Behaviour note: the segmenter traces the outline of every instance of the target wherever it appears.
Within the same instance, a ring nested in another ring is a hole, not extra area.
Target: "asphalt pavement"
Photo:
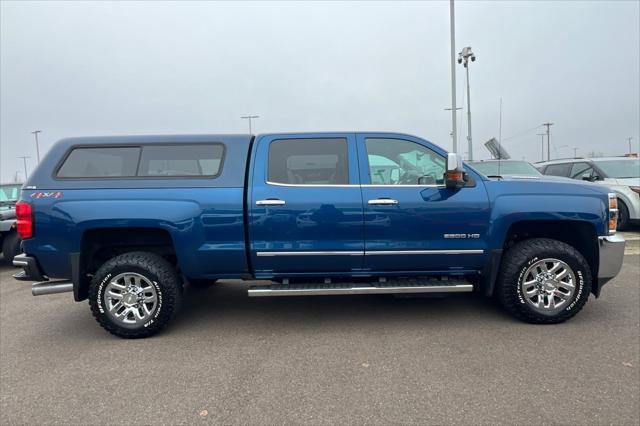
[[[619,276],[607,284],[600,299],[591,298],[581,313],[567,323],[550,326],[528,325],[514,320],[488,299],[468,294],[437,298],[397,298],[386,296],[247,298],[245,284],[227,282],[205,290],[187,289],[182,312],[165,332],[148,340],[123,340],[105,333],[92,318],[87,303],[73,303],[71,293],[32,297],[29,284],[10,279],[15,269],[5,264],[0,267],[0,424],[205,424],[346,423],[399,424],[640,424],[640,255],[632,249]]]

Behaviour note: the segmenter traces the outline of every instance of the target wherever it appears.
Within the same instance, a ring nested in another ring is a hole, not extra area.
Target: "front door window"
[[[371,183],[375,185],[443,185],[446,162],[445,158],[437,154],[424,146],[408,141],[396,139],[381,139],[369,138],[365,141],[369,165],[369,174]]]

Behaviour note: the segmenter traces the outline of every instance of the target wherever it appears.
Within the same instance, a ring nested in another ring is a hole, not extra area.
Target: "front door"
[[[475,184],[458,190],[450,190],[444,187],[444,176],[446,165],[446,152],[418,138],[403,135],[375,134],[358,134],[357,139],[359,152],[364,211],[365,233],[365,270],[374,273],[405,271],[411,273],[430,271],[459,272],[463,270],[481,268],[485,259],[485,240],[489,218],[488,196],[478,175]]]
[[[250,197],[249,237],[251,242],[251,260],[256,276],[260,278],[270,278],[276,276],[302,276],[313,275],[324,276],[356,273],[362,269],[364,251],[362,195],[360,187],[355,134],[321,134],[312,136],[306,135],[268,135],[257,140]]]

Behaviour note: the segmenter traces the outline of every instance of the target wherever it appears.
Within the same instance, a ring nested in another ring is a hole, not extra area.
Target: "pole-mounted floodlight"
[[[466,70],[467,92],[468,109],[467,113],[468,117],[468,134],[467,138],[468,142],[468,147],[469,155],[468,159],[471,161],[473,160],[472,137],[471,118],[470,95],[469,70],[468,64],[470,59],[473,63],[477,58],[473,52],[471,47],[464,47],[458,55],[458,63],[463,65]]]
[[[261,117],[257,115],[248,115],[246,116],[242,116],[239,118],[243,119],[247,119],[249,124],[249,133],[251,136],[252,132],[252,119],[255,119]]]

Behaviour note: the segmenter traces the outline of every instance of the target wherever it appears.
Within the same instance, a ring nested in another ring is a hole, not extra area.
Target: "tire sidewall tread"
[[[530,323],[541,324],[550,324],[563,322],[572,317],[583,308],[588,299],[591,289],[592,276],[589,266],[581,253],[571,246],[558,240],[543,238],[536,238],[519,242],[506,252],[500,272],[497,290],[499,299],[507,311],[517,318]],[[543,258],[556,258],[568,264],[571,268],[576,278],[576,286],[574,298],[568,306],[554,315],[544,315],[537,312],[527,304],[522,293],[521,284],[525,272],[532,264]]]
[[[182,297],[182,283],[174,267],[159,255],[145,252],[132,252],[117,256],[104,263],[98,270],[92,279],[89,288],[89,304],[93,315],[103,328],[116,336],[126,338],[139,338],[153,336],[167,325],[179,309]],[[124,272],[131,272],[138,273],[146,277],[155,288],[158,298],[158,305],[153,317],[140,328],[126,328],[114,322],[107,313],[104,305],[103,290],[110,278]]]

